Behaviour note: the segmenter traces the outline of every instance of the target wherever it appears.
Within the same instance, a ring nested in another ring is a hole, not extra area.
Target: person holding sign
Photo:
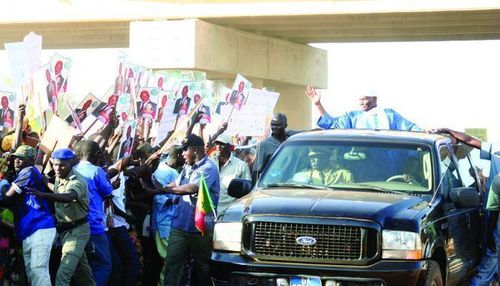
[[[14,168],[16,173],[16,177],[8,190],[0,192],[0,201],[13,201],[13,209],[16,218],[15,225],[17,238],[22,240],[23,251],[23,255],[26,271],[30,285],[44,286],[45,285],[51,285],[49,270],[49,259],[53,243],[56,237],[56,230],[54,217],[52,215],[47,200],[28,194],[33,189],[43,192],[48,192],[44,186],[42,175],[34,165],[36,153],[35,149],[26,145],[19,146],[13,155],[14,159]]]
[[[212,285],[209,265],[212,248],[212,241],[213,225],[203,225],[204,229],[200,230],[195,222],[198,200],[202,199],[199,194],[202,189],[206,191],[211,199],[213,206],[217,206],[220,190],[219,173],[214,162],[206,156],[203,139],[198,136],[191,134],[183,140],[182,145],[183,150],[182,154],[186,162],[183,169],[174,184],[157,190],[158,193],[168,193],[181,195],[177,208],[177,216],[173,218],[167,251],[165,285],[181,285],[184,272],[185,265],[189,258],[188,253],[192,254],[195,260],[193,272],[192,284],[197,286]],[[204,222],[215,217],[209,218],[212,213],[207,213]],[[204,199],[209,199],[203,196]]]
[[[344,129],[348,129],[352,128],[357,129],[384,129],[395,130],[418,131],[422,131],[417,125],[401,116],[401,115],[394,110],[389,108],[382,109],[377,107],[377,100],[378,96],[376,92],[372,91],[364,93],[359,96],[359,104],[362,110],[348,112],[338,117],[333,117],[328,114],[321,103],[321,95],[311,86],[307,86],[305,93],[320,113],[320,117],[317,122],[318,126],[323,129],[334,129],[339,128]]]

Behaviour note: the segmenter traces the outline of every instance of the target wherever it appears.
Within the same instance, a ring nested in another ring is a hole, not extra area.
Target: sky
[[[488,141],[500,141],[500,128],[496,122],[494,115],[500,102],[500,82],[498,78],[500,66],[500,41],[464,41],[448,42],[437,42],[352,43],[332,44],[313,44],[328,51],[328,90],[321,91],[324,106],[332,114],[336,115],[351,110],[358,109],[357,96],[360,92],[367,90],[377,90],[379,106],[392,108],[421,127],[427,129],[446,127],[462,131],[466,128],[488,128]],[[83,97],[90,91],[100,98],[114,82],[117,59],[119,51],[127,52],[127,49],[89,49],[87,50],[44,50],[42,54],[42,63],[47,63],[54,51],[71,58],[73,62],[70,75],[68,92],[76,97]],[[5,83],[10,74],[6,51],[0,51],[0,86]],[[311,127],[317,118],[316,112],[311,119]]]

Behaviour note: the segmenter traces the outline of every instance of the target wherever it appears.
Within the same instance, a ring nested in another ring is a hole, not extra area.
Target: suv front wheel
[[[428,268],[426,271],[422,272],[422,276],[420,277],[420,281],[419,285],[422,286],[443,286],[443,281],[441,272],[439,264],[435,261],[431,260],[432,261],[428,261]]]

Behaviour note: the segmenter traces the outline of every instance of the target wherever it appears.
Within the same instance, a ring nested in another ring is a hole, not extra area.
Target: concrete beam
[[[195,68],[208,71],[217,71],[232,74],[241,73],[249,77],[257,78],[298,85],[304,85],[311,84],[326,89],[327,81],[327,52],[321,49],[311,47],[307,45],[299,44],[224,27],[197,20],[195,31]]]
[[[130,43],[131,57],[140,64],[157,69],[189,69],[205,71],[212,77],[234,79],[236,74],[240,73],[251,79],[259,79],[303,86],[310,84],[322,88],[326,88],[327,82],[327,51],[302,44],[299,44],[224,27],[198,20],[181,20],[176,21],[132,22],[130,30]]]

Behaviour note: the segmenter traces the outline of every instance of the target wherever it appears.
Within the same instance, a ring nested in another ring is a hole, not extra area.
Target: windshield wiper
[[[325,186],[318,186],[306,184],[285,183],[271,183],[273,184],[268,184],[263,186],[263,187],[270,188],[277,188],[281,187],[292,188],[308,188],[324,190],[329,188]]]
[[[354,183],[352,184],[354,190],[358,186],[363,188],[357,188],[360,189],[369,189],[385,193],[392,193],[401,195],[405,195],[406,196],[410,194],[405,192],[389,189],[384,188],[369,184],[359,183]],[[352,185],[348,185],[350,186],[348,187],[346,185],[346,188],[348,188]]]

